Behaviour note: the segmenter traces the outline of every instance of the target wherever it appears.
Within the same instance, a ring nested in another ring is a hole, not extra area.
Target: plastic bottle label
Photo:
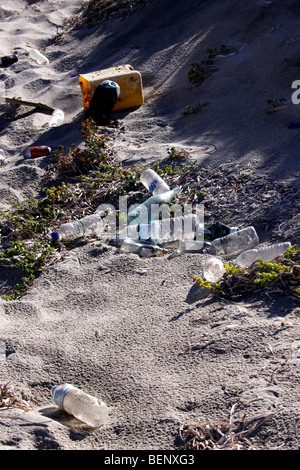
[[[57,386],[53,388],[53,400],[56,405],[61,409],[63,409],[63,404],[64,398],[69,391],[74,389],[77,388],[70,384],[66,384],[62,386]]]
[[[84,224],[80,220],[78,221],[74,221],[72,224],[75,230],[78,237],[86,236],[85,235],[86,232]]]
[[[149,185],[149,190],[152,194],[158,184],[162,182],[162,180],[157,178],[158,179],[153,180],[150,186]]]

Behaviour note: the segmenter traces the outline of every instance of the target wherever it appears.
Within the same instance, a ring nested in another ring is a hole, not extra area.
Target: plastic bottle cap
[[[53,241],[58,241],[59,239],[59,235],[57,231],[56,231],[52,233],[51,236]]]

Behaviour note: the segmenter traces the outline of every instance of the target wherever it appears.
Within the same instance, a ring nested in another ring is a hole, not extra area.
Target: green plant
[[[109,138],[107,134],[99,135],[97,126],[92,118],[89,118],[84,121],[82,125],[82,138],[84,145],[79,147],[74,144],[68,149],[66,149],[61,145],[53,152],[53,156],[51,160],[51,171],[60,175],[80,175],[88,173],[91,170],[95,170],[103,163],[108,163],[112,161],[113,157],[112,151],[108,146]]]
[[[300,297],[300,277],[296,278],[292,274],[291,266],[298,267],[297,263],[300,258],[300,250],[294,245],[287,249],[282,260],[277,259],[269,261],[258,260],[254,265],[247,269],[242,269],[230,262],[224,265],[226,271],[221,280],[217,283],[213,283],[204,280],[199,276],[194,276],[194,282],[197,282],[200,286],[212,291],[214,294],[219,295],[231,296],[235,293],[241,293],[253,290],[271,287],[276,288],[295,295]]]
[[[192,63],[188,72],[188,77],[189,81],[197,85],[201,83],[213,73],[219,69],[214,65],[214,64],[212,60],[208,59],[209,60],[205,60],[200,63]]]
[[[282,108],[287,102],[286,101],[284,98],[279,98],[277,99],[267,99],[266,101],[268,105],[268,107],[266,110],[266,114],[270,114],[275,112]]]
[[[205,280],[200,276],[195,275],[193,279],[193,281],[198,283],[199,286],[209,290],[213,292],[215,295],[219,295],[220,293],[220,286],[219,284],[215,282],[211,282],[207,280]]]
[[[22,279],[22,283],[18,283],[13,293],[9,295],[5,295],[1,298],[5,300],[14,300],[27,290],[28,286],[32,284],[33,281],[40,272],[54,249],[47,241],[42,241],[39,243],[35,242],[30,244],[17,240],[12,243],[10,247],[0,252],[0,265],[3,264],[8,265],[13,269],[20,269],[24,274]]]
[[[186,173],[192,169],[195,165],[197,162],[195,161],[188,165],[185,164],[181,166],[177,165],[177,166],[173,164],[175,163],[168,164],[160,163],[156,161],[154,165],[154,169],[156,173],[163,176],[167,176],[178,175]]]
[[[193,106],[189,105],[184,109],[181,113],[182,116],[186,116],[190,114],[197,114],[201,109],[201,108],[206,106],[207,104],[206,102],[202,104],[200,103],[199,103]]]

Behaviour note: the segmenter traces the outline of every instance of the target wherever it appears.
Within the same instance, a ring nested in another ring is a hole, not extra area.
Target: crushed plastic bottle
[[[140,180],[142,183],[154,196],[165,192],[170,191],[170,189],[166,182],[153,170],[151,169],[146,169],[141,173]]]
[[[83,422],[92,427],[98,427],[103,425],[108,421],[109,409],[104,402],[84,392],[71,384],[63,384],[52,387],[51,393],[54,403],[61,409]]]
[[[257,234],[253,226],[250,226],[232,233],[223,237],[215,239],[209,246],[209,253],[213,255],[235,255],[242,252],[255,246],[259,243],[259,239]]]
[[[59,109],[55,109],[52,114],[50,119],[49,126],[51,128],[59,126],[63,123],[64,119],[64,113],[63,111]]]
[[[251,266],[255,262],[259,259],[266,261],[274,260],[278,256],[283,255],[287,249],[291,246],[291,242],[284,242],[267,246],[259,247],[260,248],[245,251],[239,254],[235,261],[237,265],[241,268],[247,268]]]
[[[106,225],[103,219],[97,214],[93,214],[85,217],[79,220],[67,223],[61,225],[57,231],[52,232],[52,240],[57,241],[63,239],[67,239],[74,240],[81,237],[93,235],[97,235],[101,233],[105,230]]]
[[[210,282],[218,282],[223,276],[226,270],[225,269],[222,261],[217,258],[213,257],[212,257],[205,262],[203,269],[203,274],[204,278]]]
[[[49,64],[49,59],[39,51],[36,49],[31,49],[29,52],[29,56],[36,62],[40,65]]]

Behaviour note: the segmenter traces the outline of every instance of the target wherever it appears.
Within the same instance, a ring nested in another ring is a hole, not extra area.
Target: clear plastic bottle
[[[178,242],[177,252],[178,254],[182,254],[189,251],[194,252],[199,252],[203,249],[204,243],[203,245],[203,241],[199,240],[183,239],[179,239]]]
[[[52,233],[52,239],[55,241],[63,239],[69,239],[74,240],[81,237],[92,235],[97,235],[104,231],[106,225],[104,221],[100,216],[96,214],[92,214],[85,217],[79,220],[67,223],[61,225],[58,230]]]
[[[61,385],[57,385],[52,388],[51,392],[54,402],[59,408],[63,410],[92,427],[97,427],[103,425],[108,421],[109,409],[104,402],[84,392],[71,384],[63,384]]]
[[[291,246],[291,242],[282,242],[284,243],[272,244],[274,245],[265,246],[255,249],[245,251],[238,255],[235,261],[237,265],[241,268],[246,268],[250,267],[253,263],[259,259],[266,261],[274,260],[278,256],[284,254],[287,249]]]
[[[0,149],[0,166],[1,166],[5,159],[6,158],[5,153],[3,149]]]
[[[145,187],[155,196],[155,195],[163,193],[169,191],[170,189],[166,182],[153,170],[151,169],[146,169],[141,173],[140,180]]]
[[[49,59],[39,51],[36,49],[31,49],[29,52],[29,56],[40,65],[48,64],[49,63]]]
[[[142,256],[147,257],[160,253],[164,253],[166,250],[159,246],[141,242],[142,241],[127,238],[122,241],[121,247],[121,251],[124,251],[138,254]]]
[[[182,238],[189,239],[194,239],[197,223],[197,215],[192,213],[189,214],[175,217],[167,219],[155,220],[148,224],[140,224],[139,232],[139,236],[141,240],[145,240],[150,239],[155,242],[161,243],[165,242],[169,242],[178,240]]]
[[[62,124],[64,120],[64,113],[63,111],[59,109],[55,109],[52,114],[50,119],[49,126],[50,127],[56,127]]]
[[[218,282],[222,277],[226,270],[225,269],[222,261],[217,258],[212,257],[207,260],[204,265],[203,270],[203,274],[204,278],[210,282]]]
[[[250,226],[243,229],[234,232],[230,234],[220,238],[215,239],[211,244],[209,248],[209,253],[213,255],[234,255],[253,247],[259,243],[259,239],[257,234],[253,226]]]
[[[140,214],[141,213],[143,213],[143,207],[145,207],[146,208],[148,212],[148,216],[151,215],[151,205],[157,204],[159,205],[163,203],[167,203],[171,201],[176,195],[180,191],[180,187],[174,187],[172,190],[152,196],[145,201],[127,214],[128,221],[129,223],[136,219]]]

